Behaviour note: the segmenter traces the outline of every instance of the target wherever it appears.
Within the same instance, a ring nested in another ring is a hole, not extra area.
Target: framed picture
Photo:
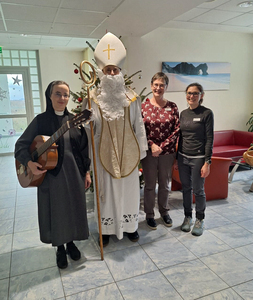
[[[169,78],[169,86],[167,92],[184,91],[188,85],[194,82],[197,82],[203,86],[204,90],[228,90],[230,83],[230,69],[231,63],[201,62],[162,62],[162,70]]]

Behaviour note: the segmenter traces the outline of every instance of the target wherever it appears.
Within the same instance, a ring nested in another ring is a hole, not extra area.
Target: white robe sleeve
[[[139,145],[140,151],[140,159],[142,159],[146,156],[146,152],[148,149],[147,139],[146,134],[145,128],[141,113],[141,106],[139,96],[135,101],[131,103],[130,108],[130,115],[131,123],[137,139]]]

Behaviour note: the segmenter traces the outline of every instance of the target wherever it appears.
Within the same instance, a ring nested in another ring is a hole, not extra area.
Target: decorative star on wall
[[[18,74],[15,79],[13,76],[12,78],[14,81],[13,85],[14,84],[18,84],[19,86],[19,82],[23,80],[19,80],[18,78]]]

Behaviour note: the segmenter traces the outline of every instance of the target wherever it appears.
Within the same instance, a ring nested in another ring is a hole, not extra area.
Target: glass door
[[[1,67],[0,70],[0,155],[13,153],[14,149],[15,143],[20,136],[34,117],[33,110],[33,103],[31,95],[31,87],[29,69],[26,67]]]

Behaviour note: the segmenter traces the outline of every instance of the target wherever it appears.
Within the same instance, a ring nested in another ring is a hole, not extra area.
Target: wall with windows
[[[33,50],[3,50],[3,52],[0,56],[0,67],[9,67],[13,66],[18,67],[28,67],[29,69],[31,85],[32,97],[34,111],[33,114],[36,115],[42,111],[43,111],[43,105],[41,101],[41,94],[40,77],[40,73],[37,54],[37,51]]]
[[[0,54],[0,155],[13,153],[15,143],[18,138],[26,128],[28,123],[38,114],[44,110],[41,98],[40,72],[38,62],[37,51],[15,50],[3,50],[2,54]]]

